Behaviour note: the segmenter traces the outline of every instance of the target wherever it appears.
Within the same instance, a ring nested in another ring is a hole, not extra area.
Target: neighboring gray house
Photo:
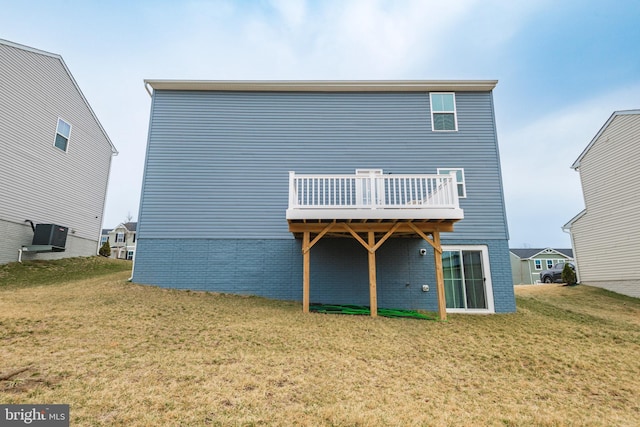
[[[640,258],[640,199],[639,195],[640,181],[640,110],[615,111],[584,150],[572,166],[580,175],[585,205],[585,209],[568,222],[563,228],[570,232],[576,261],[578,278],[581,283],[600,287],[631,296],[640,297],[640,270],[638,262]]]
[[[136,245],[136,236],[137,222],[126,222],[118,225],[114,229],[108,230],[107,237],[109,241],[111,250],[111,258],[133,260],[135,255]]]
[[[540,272],[550,268],[559,263],[569,262],[573,262],[573,249],[534,248],[525,248],[519,249],[511,247],[510,252],[511,266],[514,285],[525,284],[534,284],[540,282]]]
[[[45,259],[96,255],[99,239],[111,160],[117,152],[60,56],[0,39],[0,177],[0,264],[17,261],[23,246],[29,246],[33,243],[34,231],[31,224],[53,224],[52,230],[66,234],[61,246],[53,245],[58,252],[38,252],[29,251],[22,253],[23,259]]]
[[[515,308],[492,93],[497,81],[145,81],[153,100],[140,208],[137,248],[132,281],[172,288],[259,295],[271,298],[302,301],[304,312],[313,303],[369,305],[374,316],[378,307],[437,310],[442,318],[449,312],[480,313],[513,312]]]

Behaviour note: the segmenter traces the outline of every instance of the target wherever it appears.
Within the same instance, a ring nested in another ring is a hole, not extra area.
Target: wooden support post
[[[303,255],[303,313],[309,313],[309,305],[310,271],[310,232],[306,231],[303,234],[303,249],[302,247]]]
[[[375,248],[375,234],[371,230],[368,234],[368,244],[369,248],[368,251],[369,271],[370,293],[370,311],[371,317],[377,317],[377,295],[376,272],[376,265]]]
[[[436,281],[438,305],[439,318],[443,321],[446,320],[446,303],[444,285],[444,278],[442,260],[442,249],[440,241],[439,231],[435,230],[432,235],[433,237],[434,254]]]

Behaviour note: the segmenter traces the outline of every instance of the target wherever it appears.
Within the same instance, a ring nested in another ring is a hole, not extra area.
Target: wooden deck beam
[[[416,228],[424,233],[430,233],[436,230],[443,232],[450,232],[454,231],[454,222],[409,222],[399,221],[397,222],[388,222],[376,223],[368,222],[364,223],[352,222],[336,222],[336,227],[333,228],[332,233],[340,226],[348,225],[351,230],[357,233],[367,233],[370,231],[377,233],[386,233],[395,226],[394,233],[408,233],[415,234]],[[289,231],[293,233],[301,233],[308,231],[315,234],[323,231],[328,225],[334,222],[289,222]],[[343,228],[345,233],[350,232]]]
[[[368,255],[369,271],[370,304],[370,313],[371,317],[377,317],[377,293],[376,262],[375,249],[373,249],[376,245],[374,232],[368,232],[368,244],[370,248]]]
[[[436,279],[439,318],[442,321],[446,320],[447,315],[446,312],[446,304],[444,284],[444,279],[442,259],[442,250],[440,240],[439,232],[437,231],[433,233],[434,256]]]
[[[377,289],[376,252],[384,242],[390,238],[395,233],[407,233],[416,234],[433,247],[436,278],[438,312],[440,320],[446,320],[446,305],[440,231],[453,231],[453,222],[419,222],[415,223],[410,221],[373,223],[345,222],[333,222],[303,223],[289,223],[290,232],[302,233],[303,271],[303,313],[309,313],[310,277],[310,250],[322,237],[345,236],[351,236],[359,242],[368,252],[370,304],[371,317],[377,317]],[[376,233],[386,233],[379,239],[376,243]],[[359,235],[364,233],[368,236],[366,241]],[[312,241],[311,234],[316,234]]]
[[[303,313],[309,313],[309,306],[310,284],[310,232],[304,232],[303,237]]]

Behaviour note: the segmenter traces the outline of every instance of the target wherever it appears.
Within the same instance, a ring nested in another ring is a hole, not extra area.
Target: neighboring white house
[[[135,254],[136,244],[136,236],[137,222],[129,222],[125,223],[122,223],[110,230],[103,230],[103,242],[104,240],[104,231],[108,231],[106,233],[111,249],[111,258],[133,260]]]
[[[640,199],[639,195],[640,181],[640,110],[615,111],[571,167],[580,173],[580,177],[585,204],[585,209],[568,222],[563,228],[570,232],[577,268],[578,278],[581,283],[600,287],[631,296],[640,297],[640,243]]]
[[[101,227],[111,161],[117,152],[64,62],[61,56],[0,39],[0,159],[0,264],[17,261],[24,246],[32,246],[34,234],[31,224],[55,224],[51,229],[66,233],[66,242],[56,247],[57,252],[29,250],[23,253],[24,259],[46,259],[96,255]]]

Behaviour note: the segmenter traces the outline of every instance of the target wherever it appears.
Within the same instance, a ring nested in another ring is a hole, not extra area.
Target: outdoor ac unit
[[[53,224],[36,224],[32,245],[48,245],[60,248],[65,248],[68,230],[69,228]]]

